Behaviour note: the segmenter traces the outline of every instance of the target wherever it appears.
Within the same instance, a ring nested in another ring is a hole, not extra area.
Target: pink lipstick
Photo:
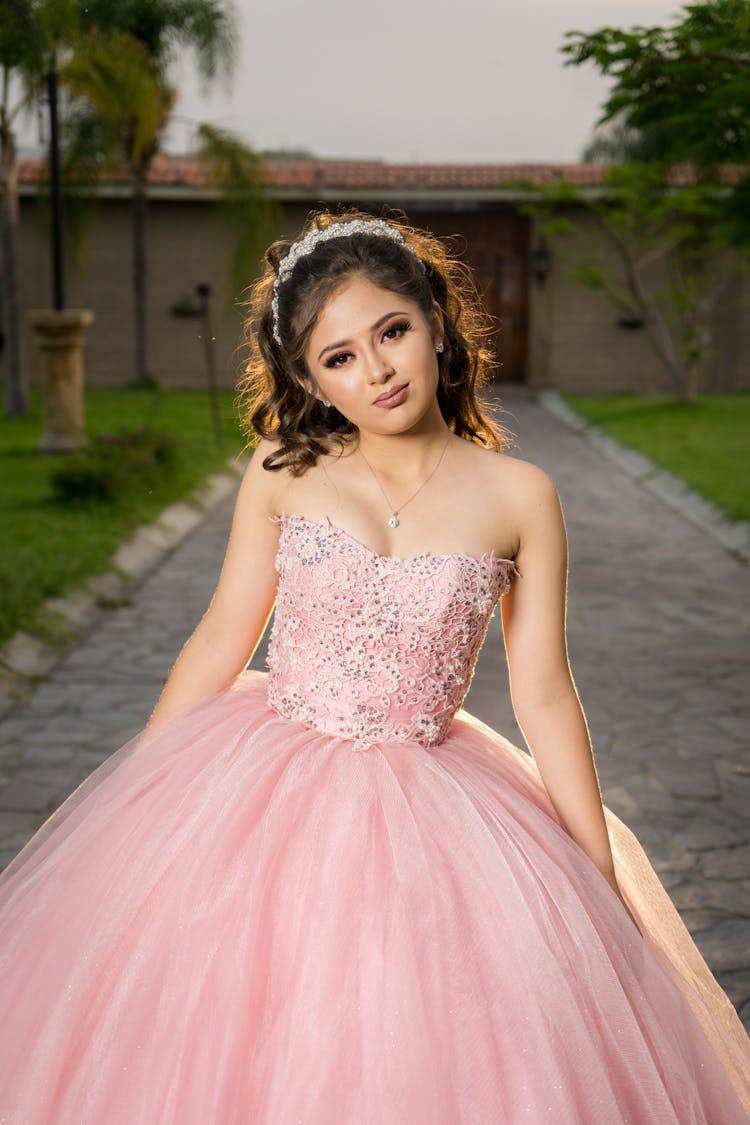
[[[384,408],[391,408],[399,405],[406,399],[408,388],[408,383],[397,387],[390,391],[381,395],[374,401],[373,405]]]

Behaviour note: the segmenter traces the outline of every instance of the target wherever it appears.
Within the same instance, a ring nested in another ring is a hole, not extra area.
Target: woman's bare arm
[[[518,520],[520,544],[516,559],[521,575],[501,602],[502,616],[514,712],[563,827],[583,849],[619,894],[589,731],[570,668],[567,649],[566,616],[568,554],[566,530],[560,500],[553,482],[541,469],[527,463],[518,463]]]
[[[270,442],[261,441],[245,473],[236,503],[228,545],[218,584],[207,611],[183,648],[171,672],[148,724],[148,730],[224,688],[244,669],[261,637],[275,602],[277,579],[274,562],[278,541],[278,527],[270,519],[279,473],[272,474],[262,468],[262,460],[274,447]]]

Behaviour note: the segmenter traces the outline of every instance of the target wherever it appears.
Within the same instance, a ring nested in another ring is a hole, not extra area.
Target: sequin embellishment
[[[468,691],[481,645],[498,601],[510,587],[511,576],[519,573],[513,561],[492,555],[426,554],[408,558],[382,557],[330,522],[286,514],[272,518],[282,526],[276,564],[280,579],[268,657],[268,702],[280,715],[319,730],[353,740],[355,749],[366,749],[381,740],[397,740],[431,746],[445,739],[452,719]]]

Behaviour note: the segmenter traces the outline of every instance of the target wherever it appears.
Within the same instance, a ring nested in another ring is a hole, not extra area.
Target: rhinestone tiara
[[[334,223],[324,229],[314,229],[293,245],[279,266],[278,274],[274,282],[272,303],[273,323],[273,334],[277,343],[282,346],[278,325],[279,315],[279,288],[292,272],[298,261],[309,253],[321,242],[361,233],[389,238],[401,244],[413,254],[424,269],[424,265],[413,246],[405,240],[401,232],[384,220],[373,219]]]

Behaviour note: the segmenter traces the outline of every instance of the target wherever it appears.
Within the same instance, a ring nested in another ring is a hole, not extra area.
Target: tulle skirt
[[[17,1125],[466,1125],[746,1125],[750,1118],[750,1042],[729,1000],[714,979],[632,832],[606,810],[619,882],[638,929],[603,876],[562,827],[530,757],[463,710],[437,748],[383,740],[366,749],[280,717],[266,702],[266,674],[246,671],[228,689],[167,724],[120,747],[71,794],[0,876],[0,1121]]]

